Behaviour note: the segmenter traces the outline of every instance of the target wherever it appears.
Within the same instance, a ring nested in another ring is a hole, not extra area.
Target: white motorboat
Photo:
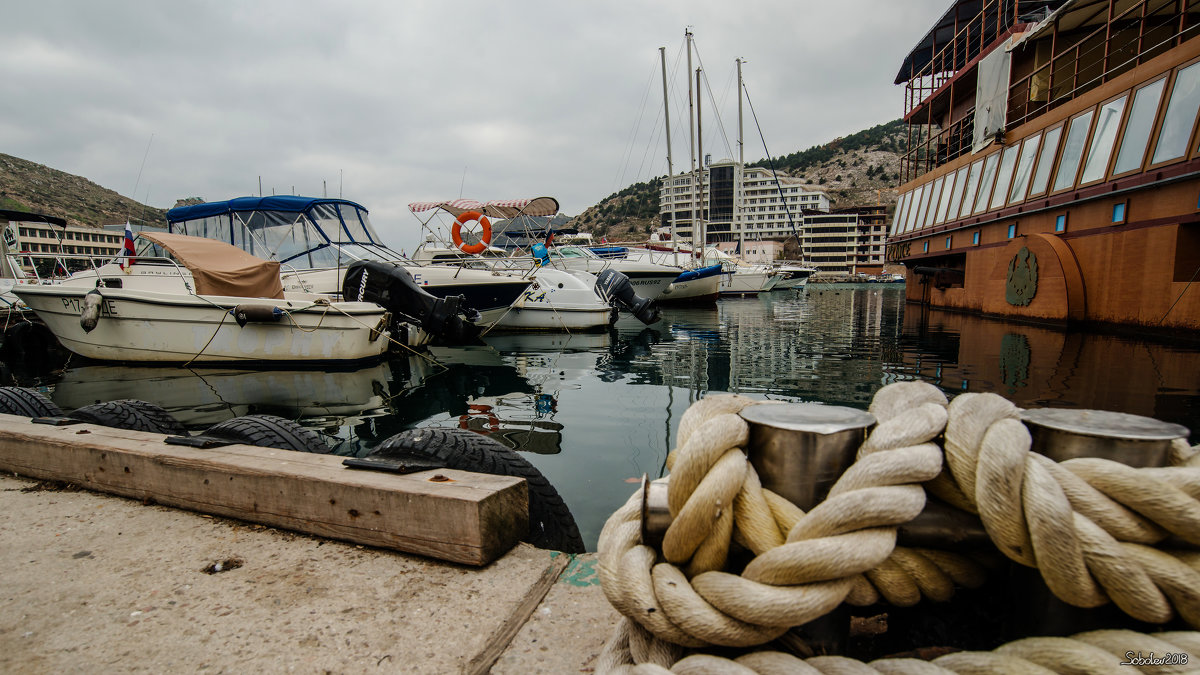
[[[724,269],[720,289],[720,295],[753,295],[771,290],[782,278],[782,274],[765,265],[749,264],[714,247],[705,249],[704,260],[707,264],[721,264]]]
[[[389,347],[385,309],[371,302],[338,302],[326,295],[285,292],[280,281],[278,263],[261,260],[237,248],[214,240],[174,234],[141,232],[138,236],[137,262],[123,267],[114,261],[73,275],[55,286],[18,286],[14,292],[38,315],[63,346],[82,356],[103,360],[131,362],[303,362],[310,365],[362,361],[381,357]]]
[[[675,279],[655,298],[655,302],[661,305],[700,305],[714,303],[719,296],[722,270],[722,265],[713,265],[705,267],[689,267],[694,260],[686,249],[675,251],[652,250],[644,248],[623,246],[602,246],[589,249],[596,255],[606,260],[625,260],[632,263],[653,264],[668,266],[678,266],[681,271]]]
[[[781,290],[799,288],[805,286],[812,275],[818,270],[797,261],[778,261],[771,266],[781,277],[772,290]]]
[[[534,244],[534,255],[509,255],[507,251],[491,246],[491,218],[553,217],[558,211],[558,201],[549,197],[482,202],[462,199],[450,201],[412,203],[408,207],[420,221],[422,212],[431,214],[421,224],[428,234],[413,256],[414,260],[431,268],[442,266],[451,269],[483,269],[501,273],[518,273],[534,282],[493,325],[498,330],[584,330],[605,328],[617,320],[618,307],[629,310],[645,323],[658,321],[657,311],[633,290],[631,280],[600,262],[600,277],[587,270],[565,269],[542,244]],[[439,213],[452,219],[447,237],[445,223],[433,223]],[[612,284],[629,284],[624,293],[615,293]],[[480,229],[477,233],[470,230],[473,224]]]
[[[421,289],[440,299],[461,295],[461,305],[478,313],[480,326],[491,326],[528,288],[532,281],[518,272],[422,265],[385,245],[372,225],[366,208],[349,200],[295,196],[245,197],[173,208],[167,212],[168,231],[216,239],[236,246],[258,257],[280,262],[284,291],[311,292],[341,296],[347,268],[356,262],[370,261],[405,270]]]
[[[629,278],[635,292],[641,297],[656,300],[660,297],[684,270],[682,266],[676,266],[650,260],[610,258],[602,258],[587,247],[572,245],[556,245],[548,248],[551,264],[559,266],[567,270],[575,270],[598,274],[607,268],[615,269]]]

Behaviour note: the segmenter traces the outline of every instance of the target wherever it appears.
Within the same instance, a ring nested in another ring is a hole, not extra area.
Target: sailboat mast
[[[736,59],[738,98],[738,171],[736,175],[744,175],[744,139],[743,130],[742,61],[740,57]],[[744,251],[745,224],[742,217],[740,206],[740,191],[735,190],[734,199],[735,208],[733,221],[738,233],[738,252]]]
[[[678,241],[675,235],[676,228],[675,219],[675,211],[672,192],[673,174],[673,165],[671,145],[669,102],[665,56],[665,47],[660,47],[660,60],[661,64],[664,102],[664,113],[667,153],[668,169],[666,183],[666,192],[668,200],[670,231],[674,264],[678,266]]]
[[[688,85],[690,165],[692,192],[692,233],[693,255],[694,253],[698,224],[697,211],[699,199],[698,194],[698,179],[696,175],[696,138],[693,88],[691,79],[692,65],[692,32],[685,28],[687,55],[687,75]]]
[[[707,237],[703,215],[703,184],[704,168],[702,138],[701,109],[700,105],[701,95],[701,68],[696,68],[696,127],[698,154],[702,159],[697,174],[697,191],[699,195],[699,202],[696,214],[696,221],[699,233],[700,253],[701,264],[703,264],[704,254],[707,244]]]

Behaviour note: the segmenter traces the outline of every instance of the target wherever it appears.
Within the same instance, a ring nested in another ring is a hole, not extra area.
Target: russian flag
[[[124,270],[131,266],[135,262],[134,254],[135,254],[131,224],[127,221],[125,225],[123,250],[122,248],[119,259],[119,267]]]

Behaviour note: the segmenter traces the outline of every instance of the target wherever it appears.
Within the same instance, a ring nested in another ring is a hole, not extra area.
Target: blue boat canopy
[[[366,208],[350,200],[285,195],[265,197],[244,197],[173,208],[167,212],[168,232],[224,241],[262,259],[274,260],[294,268],[305,269],[340,267],[356,260],[404,261],[402,257],[385,246],[371,225]]]

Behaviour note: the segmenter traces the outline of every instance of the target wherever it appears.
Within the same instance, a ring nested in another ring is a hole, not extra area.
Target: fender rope
[[[747,647],[771,641],[845,603],[870,604],[881,597],[894,604],[915,604],[922,596],[946,600],[955,587],[982,584],[982,567],[965,556],[926,549],[896,549],[896,528],[914,518],[924,508],[926,491],[978,516],[1000,552],[1016,562],[1039,569],[1053,593],[1069,604],[1091,608],[1109,600],[1139,620],[1162,623],[1179,613],[1192,626],[1200,626],[1200,554],[1173,554],[1150,546],[1173,537],[1200,544],[1200,453],[1180,440],[1172,447],[1172,468],[1136,469],[1108,460],[1076,459],[1059,464],[1030,451],[1030,438],[1014,405],[995,394],[961,394],[951,404],[937,388],[924,382],[903,382],[881,388],[869,408],[879,422],[858,452],[857,460],[834,485],[825,501],[806,513],[763,487],[742,449],[748,441],[748,426],[736,413],[758,401],[735,395],[712,395],[691,406],[680,421],[677,449],[669,456],[668,503],[673,519],[659,552],[640,543],[640,491],[607,520],[599,541],[599,570],[603,591],[616,609],[659,640],[690,648],[712,645]],[[732,541],[756,556],[739,575],[725,571]],[[945,450],[934,442],[945,432]]]

